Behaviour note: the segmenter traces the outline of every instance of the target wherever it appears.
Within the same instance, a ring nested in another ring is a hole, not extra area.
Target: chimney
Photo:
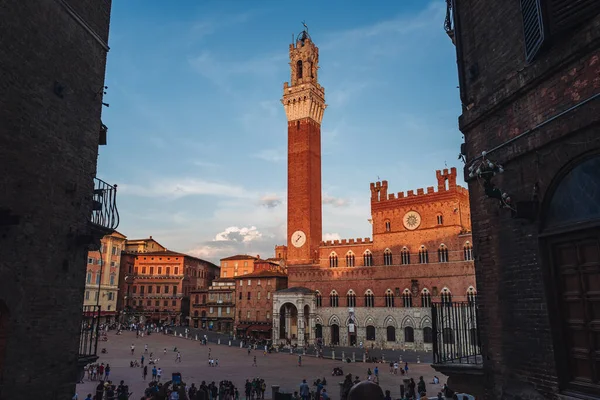
[[[149,239],[152,239],[152,235],[151,236],[150,234]]]
[[[260,255],[256,255],[256,258],[259,259],[260,259]]]

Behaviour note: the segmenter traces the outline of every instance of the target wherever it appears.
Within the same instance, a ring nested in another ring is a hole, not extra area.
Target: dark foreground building
[[[456,349],[448,351],[439,345],[436,354],[436,367],[450,374],[450,380],[461,390],[474,391],[476,382],[485,399],[600,399],[600,0],[523,0],[519,1],[451,0],[446,28],[456,46],[462,114],[458,122],[467,142],[461,151],[466,159],[465,176],[469,184],[478,299],[477,299],[480,354],[467,354]]]
[[[2,0],[0,7],[0,330],[0,399],[26,398],[65,399],[73,397],[78,374],[78,362],[81,357],[93,358],[94,350],[89,341],[80,346],[80,333],[88,248],[117,226],[118,219],[114,205],[114,188],[95,178],[99,143],[105,140],[106,130],[101,121],[101,117],[111,0]]]

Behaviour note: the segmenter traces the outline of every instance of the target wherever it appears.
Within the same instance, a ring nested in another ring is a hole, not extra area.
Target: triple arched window
[[[390,249],[386,249],[384,252],[384,265],[388,266],[393,264],[393,257],[392,253]]]
[[[387,289],[385,295],[385,299],[386,307],[394,307],[394,295],[391,289]]]
[[[365,301],[365,307],[374,307],[375,305],[375,297],[372,291],[370,289],[365,292],[365,297],[364,295]]]
[[[364,266],[373,266],[373,256],[372,254],[368,249],[363,255]]]
[[[464,246],[463,249],[464,256],[464,260],[468,261],[473,260],[473,249],[471,244],[467,241]]]
[[[322,296],[320,292],[318,291],[316,291],[316,307],[322,307]]]
[[[410,253],[407,247],[403,247],[403,248],[401,251],[401,262],[403,265],[407,265],[410,264]]]
[[[419,250],[419,263],[424,264],[428,263],[428,252],[427,248],[423,245],[422,245]]]
[[[448,262],[448,248],[443,244],[442,243],[438,249],[438,259],[440,263],[444,263]]]
[[[334,289],[330,294],[330,307],[338,307],[339,303],[339,297],[336,291]]]
[[[412,307],[412,295],[409,289],[405,289],[402,294],[403,306],[403,307],[408,308]]]
[[[421,303],[422,307],[427,308],[431,307],[431,297],[430,293],[427,288],[424,288],[421,293]]]
[[[354,267],[355,265],[355,257],[354,255],[351,251],[347,253],[345,259],[346,257],[346,266],[349,267]]]
[[[448,288],[443,288],[441,292],[441,303],[445,305],[450,306],[452,303],[452,295]]]
[[[347,307],[356,307],[356,296],[353,290],[349,290],[347,294]]]
[[[474,288],[475,287],[470,286],[467,291],[467,300],[470,305],[474,305],[476,301],[476,292]]]
[[[332,252],[329,257],[329,267],[332,268],[337,268],[338,266],[338,257],[336,253],[334,252]]]

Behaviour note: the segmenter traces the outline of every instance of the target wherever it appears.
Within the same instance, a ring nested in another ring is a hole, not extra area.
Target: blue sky
[[[118,203],[121,219],[119,231],[131,238],[152,236],[171,250],[186,252],[213,261],[238,252],[272,257],[274,244],[285,244],[286,220],[286,168],[287,124],[281,101],[284,81],[289,81],[288,48],[293,34],[299,33],[305,20],[314,41],[320,49],[320,82],[325,88],[327,107],[322,126],[323,231],[326,238],[370,237],[369,182],[387,178],[392,193],[435,185],[435,169],[460,165],[457,157],[462,137],[456,125],[460,110],[454,48],[443,29],[446,2],[417,0],[389,2],[310,1],[296,2],[268,0],[170,1],[127,0],[113,2],[106,82],[109,107],[103,109],[103,121],[109,127],[108,145],[100,148],[97,176],[119,186]]]

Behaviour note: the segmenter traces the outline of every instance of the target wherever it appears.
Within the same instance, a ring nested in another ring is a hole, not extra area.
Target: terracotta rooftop
[[[248,260],[252,259],[253,260],[257,260],[258,258],[254,256],[246,255],[233,255],[235,256],[225,257],[227,258],[222,258],[221,261],[236,260]]]
[[[164,251],[160,251],[141,253],[134,253],[135,255],[139,257],[156,256],[180,256],[189,258],[201,261],[204,263],[210,264],[212,266],[216,268],[221,268],[209,261],[204,260],[193,256],[182,253],[177,252],[170,250],[166,250]]]

